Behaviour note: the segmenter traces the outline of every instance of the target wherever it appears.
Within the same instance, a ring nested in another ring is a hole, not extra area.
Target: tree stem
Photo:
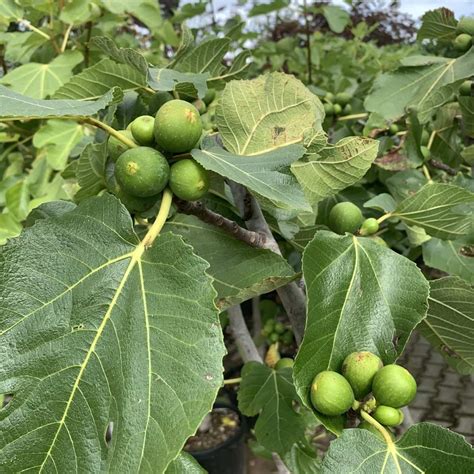
[[[343,116],[337,118],[337,121],[344,121],[358,119],[366,118],[368,117],[368,113],[358,113],[360,114],[355,114]]]
[[[373,426],[381,433],[384,438],[384,439],[388,445],[392,445],[393,441],[386,429],[371,416],[366,412],[362,409],[360,412],[361,417]]]
[[[251,361],[255,361],[263,364],[263,361],[259,354],[256,346],[250,334],[244,319],[240,305],[230,307],[228,310],[229,316],[229,327],[233,338],[237,346],[240,355],[244,363]]]
[[[237,384],[241,382],[242,381],[242,377],[237,377],[239,378],[227,379],[223,381],[224,385]]]
[[[64,36],[60,49],[60,53],[62,53],[66,50],[68,39],[73,27],[73,24],[69,24],[64,35]]]
[[[134,142],[116,130],[112,127],[97,119],[90,117],[82,120],[83,122],[94,126],[102,129],[119,140],[130,148],[138,147],[138,145]]]
[[[160,208],[155,221],[146,235],[142,241],[142,245],[146,248],[148,248],[151,246],[163,227],[168,217],[172,202],[173,195],[170,189],[166,188],[163,192],[162,197]]]

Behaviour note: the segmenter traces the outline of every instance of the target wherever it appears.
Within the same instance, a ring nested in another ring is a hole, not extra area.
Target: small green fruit
[[[474,17],[470,16],[472,17],[464,17],[460,19],[458,23],[456,28],[456,32],[459,34],[464,33],[474,36]]]
[[[342,110],[342,108],[340,104],[336,103],[337,104],[334,104],[333,108],[335,116],[336,115],[337,115],[341,114]]]
[[[216,90],[211,88],[212,89],[208,89],[205,95],[202,100],[203,100],[206,105],[208,105],[213,102],[216,96]]]
[[[203,100],[199,99],[193,101],[193,105],[195,106],[198,111],[200,115],[202,115],[207,111],[207,107],[205,102]]]
[[[285,328],[284,324],[280,322],[276,322],[275,327],[275,332],[277,332],[279,334],[283,334],[285,332]]]
[[[422,132],[421,139],[421,145],[425,146],[427,145],[429,141],[430,135],[428,131],[424,129]]]
[[[188,201],[194,201],[199,199],[206,194],[209,188],[209,181],[208,172],[198,163],[194,160],[190,159],[182,159],[173,164],[171,168],[169,183],[172,191],[178,198]]]
[[[350,115],[352,112],[352,106],[350,104],[346,104],[344,107],[343,112],[344,115]]]
[[[431,153],[429,149],[425,146],[421,146],[420,149],[422,155],[425,160],[429,159],[431,155]]]
[[[361,351],[349,354],[345,359],[342,366],[342,374],[349,382],[353,390],[356,399],[360,400],[370,393],[374,377],[379,370],[383,365],[381,359],[376,355],[367,351]]]
[[[374,234],[379,230],[379,224],[376,218],[369,218],[365,219],[360,228],[359,232],[361,236],[366,236]]]
[[[328,222],[330,229],[337,233],[342,235],[347,232],[352,233],[358,230],[363,221],[363,215],[359,208],[351,202],[342,202],[335,205],[330,212]]]
[[[274,332],[270,334],[268,338],[271,343],[276,343],[279,339],[279,335],[275,332]]]
[[[346,92],[340,92],[342,93],[337,93],[335,98],[336,102],[342,106],[346,105],[351,101],[352,97],[352,95]]]
[[[127,150],[123,153],[116,162],[115,171],[115,176],[118,183],[125,192],[133,196],[142,197],[148,197],[156,195],[164,189],[169,179],[170,169],[166,158],[159,152],[153,148],[145,147],[138,147]]]
[[[275,370],[286,368],[292,368],[294,365],[294,360],[290,358],[282,358],[276,363],[275,368]]]
[[[467,80],[463,82],[459,88],[459,92],[461,96],[470,96],[471,94],[473,81],[469,80]]]
[[[390,364],[380,369],[375,376],[372,385],[372,391],[376,400],[379,405],[384,405],[395,408],[399,408],[408,405],[415,397],[417,389],[417,385],[415,380],[411,374],[404,368],[395,364]]]
[[[136,142],[141,145],[144,146],[152,145],[154,141],[154,124],[155,120],[153,116],[148,115],[144,115],[136,118],[131,124],[130,130]]]
[[[392,135],[394,135],[398,133],[399,132],[399,128],[397,124],[391,124],[389,128],[389,133]]]
[[[163,105],[158,111],[156,115],[154,132],[155,136],[155,140],[159,148],[167,152],[176,153],[181,153],[190,151],[198,142],[201,136],[202,130],[202,124],[198,110],[191,104],[182,100],[171,100]]]
[[[472,43],[472,39],[471,35],[464,33],[462,33],[457,36],[453,42],[453,45],[455,49],[461,52],[465,52],[466,51],[471,47]]]
[[[357,428],[362,429],[369,431],[375,435],[380,439],[385,442],[385,439],[380,431],[374,426],[364,419],[358,426]],[[392,439],[396,439],[395,438],[392,432],[388,429],[385,431],[387,431]]]
[[[330,93],[332,92],[327,92],[324,97],[324,99],[328,102],[334,102],[335,98],[334,94]]]
[[[390,426],[394,427],[400,425],[402,422],[404,417],[402,411],[399,409],[388,406],[383,405],[379,405],[376,409],[372,416],[374,418],[383,425]]]
[[[324,107],[325,113],[328,116],[333,115],[334,113],[334,108],[333,104],[329,103],[325,103],[323,107]]]
[[[116,162],[120,155],[129,149],[129,147],[121,141],[114,136],[110,135],[108,140],[107,147],[108,154],[110,158],[113,162]],[[118,133],[131,140],[135,143],[133,136],[130,130],[119,130]]]
[[[316,375],[312,383],[310,395],[312,404],[316,410],[325,415],[330,416],[335,416],[340,415],[348,411],[351,407],[354,401],[354,395],[351,387],[348,381],[339,373],[332,371],[323,371]]]

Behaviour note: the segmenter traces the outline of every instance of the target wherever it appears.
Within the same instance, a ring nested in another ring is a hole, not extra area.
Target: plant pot
[[[244,474],[246,471],[246,456],[245,435],[247,430],[246,419],[234,407],[229,404],[216,402],[213,408],[227,408],[237,414],[240,422],[238,431],[229,438],[220,444],[209,449],[198,451],[188,451],[209,474]]]

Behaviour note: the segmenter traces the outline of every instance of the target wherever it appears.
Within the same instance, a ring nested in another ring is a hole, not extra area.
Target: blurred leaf
[[[10,213],[0,213],[0,245],[5,244],[8,239],[15,237],[21,233],[22,227],[21,223]]]
[[[379,210],[386,213],[395,211],[397,205],[395,201],[391,195],[386,193],[383,193],[376,196],[363,204],[365,208],[370,208]]]
[[[9,86],[12,90],[33,98],[42,99],[51,95],[72,76],[74,67],[81,62],[83,58],[82,53],[75,51],[68,51],[55,58],[51,63],[47,64],[31,63],[20,66],[12,70],[0,79],[0,83]]]
[[[286,7],[289,5],[289,0],[273,0],[268,3],[262,4],[257,4],[253,6],[250,10],[247,15],[249,18],[260,15],[264,14],[268,14]]]
[[[462,129],[465,134],[470,137],[474,139],[474,97],[466,97],[462,96],[458,98],[458,99],[461,110],[463,121],[463,125]]]
[[[457,23],[453,11],[443,7],[425,13],[422,18],[422,23],[417,35],[417,40],[421,41],[425,39],[434,39],[441,42],[447,42],[456,38],[456,27]]]
[[[337,34],[342,33],[350,21],[350,16],[348,12],[341,8],[333,5],[323,6],[323,13],[328,23],[331,30]]]
[[[192,456],[185,451],[182,451],[177,458],[172,461],[168,466],[164,474],[205,474],[207,473]]]
[[[77,164],[76,175],[78,183],[80,187],[79,191],[75,194],[75,201],[79,202],[89,197],[95,196],[102,190],[106,188],[105,177],[105,170],[107,159],[107,144],[104,142],[99,144],[95,143],[87,145],[81,154]]]

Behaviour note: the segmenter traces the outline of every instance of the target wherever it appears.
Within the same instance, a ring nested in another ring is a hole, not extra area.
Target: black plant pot
[[[209,474],[245,474],[246,470],[246,456],[245,437],[247,430],[246,419],[234,407],[229,404],[216,402],[213,408],[227,408],[237,413],[240,421],[240,426],[238,431],[230,438],[221,444],[213,448],[201,451],[189,452]]]

